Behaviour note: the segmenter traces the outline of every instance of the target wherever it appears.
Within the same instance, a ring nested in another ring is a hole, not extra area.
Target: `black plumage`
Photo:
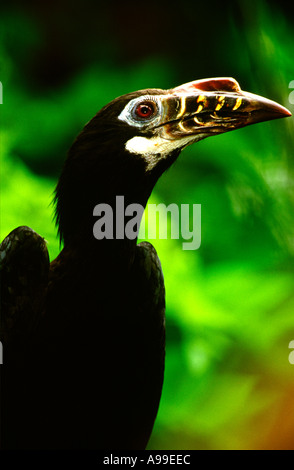
[[[165,347],[165,295],[162,269],[155,250],[148,242],[137,245],[137,240],[124,237],[97,240],[93,235],[93,209],[97,203],[107,204],[115,210],[116,196],[123,195],[125,206],[135,203],[145,207],[154,186],[161,175],[176,159],[184,147],[203,138],[263,120],[286,116],[289,112],[277,104],[243,92],[233,79],[213,79],[193,82],[171,90],[144,90],[119,97],[104,107],[84,128],[71,147],[56,189],[55,198],[57,227],[64,247],[57,258],[50,263],[45,240],[28,227],[19,227],[9,234],[0,247],[1,271],[1,337],[4,353],[4,364],[1,369],[1,445],[3,449],[143,449],[147,445],[158,409],[163,382]]]

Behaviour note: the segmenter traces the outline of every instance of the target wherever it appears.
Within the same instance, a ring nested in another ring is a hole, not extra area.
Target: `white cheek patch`
[[[199,136],[193,135],[174,140],[168,140],[163,138],[159,136],[156,136],[149,138],[138,136],[131,139],[127,141],[125,146],[126,150],[132,153],[139,154],[146,157],[158,154],[165,156],[171,153],[173,150],[184,147],[190,143],[197,141]]]
[[[147,163],[147,170],[149,171],[153,169],[157,164],[159,160],[166,158],[175,150],[180,148],[181,149],[205,137],[205,134],[198,134],[197,136],[193,135],[187,136],[173,140],[168,140],[163,138],[159,136],[154,136],[150,138],[139,136],[134,137],[126,142],[125,147],[127,151],[131,153],[140,155],[144,158]]]

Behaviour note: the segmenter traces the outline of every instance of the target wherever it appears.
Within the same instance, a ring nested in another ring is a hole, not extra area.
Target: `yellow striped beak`
[[[258,95],[242,91],[237,81],[231,78],[214,78],[190,82],[173,89],[165,96],[163,105],[165,109],[164,118],[159,125],[162,137],[172,140],[186,136],[199,136],[195,140],[236,129],[255,123],[290,116],[292,115],[286,108],[275,102]]]

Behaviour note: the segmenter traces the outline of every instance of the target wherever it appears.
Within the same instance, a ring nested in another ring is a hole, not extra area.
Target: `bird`
[[[263,121],[286,117],[292,115],[285,107],[264,97],[243,91],[235,78],[219,77],[192,81],[170,89],[148,88],[120,96],[108,103],[86,124],[69,149],[54,194],[56,226],[62,249],[56,259],[50,262],[46,240],[28,226],[15,228],[0,244],[1,278],[1,308],[0,339],[3,346],[3,364],[1,368],[1,449],[126,450],[144,450],[148,444],[157,414],[163,386],[165,361],[165,286],[160,260],[154,247],[147,242],[138,243],[138,235],[129,237],[118,227],[117,196],[123,196],[125,205],[137,204],[144,209],[155,185],[162,175],[177,159],[184,148],[207,137],[221,134]],[[97,238],[93,229],[97,203],[112,208],[114,229],[109,235],[103,229]]]

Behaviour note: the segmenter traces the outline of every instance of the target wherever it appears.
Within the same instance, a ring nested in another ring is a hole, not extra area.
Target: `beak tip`
[[[291,117],[292,115],[292,113],[285,107],[280,106],[278,110],[277,111],[277,116],[278,118]]]
[[[276,102],[262,97],[257,95],[253,95],[245,92],[244,95],[249,98],[249,105],[253,111],[257,111],[260,118],[260,121],[265,120],[271,120],[283,118],[292,116],[292,113],[285,107]],[[250,99],[253,97],[253,100]]]

